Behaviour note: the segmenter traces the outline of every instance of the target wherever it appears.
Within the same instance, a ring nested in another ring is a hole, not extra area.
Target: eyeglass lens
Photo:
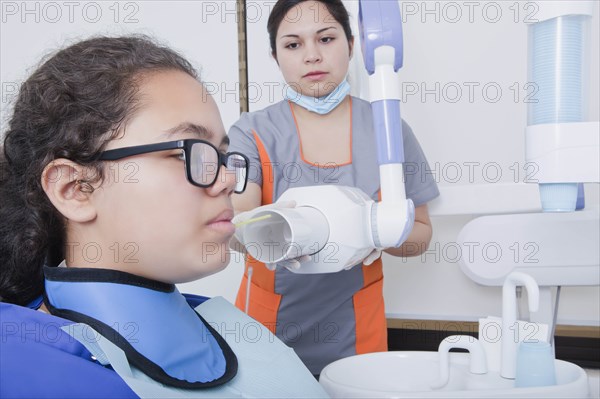
[[[219,154],[216,149],[209,145],[202,143],[194,143],[191,148],[190,170],[192,179],[199,184],[207,186],[211,185],[216,181],[220,166],[219,163]],[[244,185],[246,180],[247,168],[246,160],[240,155],[233,153],[228,156],[226,168],[226,174],[221,177],[224,179],[229,176],[230,173],[234,173],[236,184],[234,191],[239,193],[244,189]]]

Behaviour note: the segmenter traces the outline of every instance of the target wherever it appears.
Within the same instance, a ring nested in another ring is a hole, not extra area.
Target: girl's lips
[[[227,208],[222,211],[215,217],[208,222],[208,224],[214,223],[216,222],[229,221],[229,222],[233,219],[234,215],[234,212],[232,208]]]
[[[208,224],[209,228],[223,234],[230,236],[234,234],[235,232],[235,228],[234,224],[229,221],[225,220],[221,220],[219,221],[215,221]]]
[[[234,215],[233,210],[231,209],[227,209],[222,212],[216,217],[207,223],[208,227],[221,233],[229,235],[233,235],[235,232],[235,226],[231,221]]]

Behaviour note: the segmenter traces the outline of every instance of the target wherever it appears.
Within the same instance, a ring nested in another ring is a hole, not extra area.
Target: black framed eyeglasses
[[[154,152],[178,149],[184,149],[185,168],[188,181],[193,185],[205,188],[214,185],[218,178],[221,164],[226,167],[226,173],[234,173],[236,183],[234,193],[242,193],[246,188],[248,177],[249,160],[245,155],[238,152],[221,153],[212,143],[203,140],[193,139],[180,140],[128,147],[108,150],[101,153],[100,160],[113,161],[136,155]]]

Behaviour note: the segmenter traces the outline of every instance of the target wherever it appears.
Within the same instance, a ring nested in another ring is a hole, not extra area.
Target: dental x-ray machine
[[[271,265],[303,255],[311,255],[311,261],[302,263],[294,272],[299,273],[331,273],[340,271],[361,263],[374,250],[400,246],[407,238],[414,224],[414,206],[412,201],[406,198],[403,169],[404,155],[400,104],[401,86],[398,73],[403,61],[403,46],[400,7],[397,1],[360,0],[359,16],[361,44],[369,79],[380,175],[381,202],[374,201],[358,188],[332,185],[294,188],[287,190],[278,200],[276,204],[292,200],[296,202],[296,208],[275,208],[259,209],[248,217],[255,221],[239,226],[236,236],[245,246],[251,256],[260,261]]]

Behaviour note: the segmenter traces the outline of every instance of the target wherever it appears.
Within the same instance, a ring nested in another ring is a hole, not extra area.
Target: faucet
[[[514,380],[516,372],[516,352],[520,341],[519,336],[520,332],[517,322],[517,310],[516,287],[520,285],[525,286],[527,290],[530,311],[536,312],[539,307],[539,288],[534,278],[527,274],[520,272],[513,272],[508,275],[503,284],[502,297],[502,321],[501,354],[501,377]],[[514,335],[509,333],[511,329],[515,329]]]
[[[449,377],[449,350],[453,348],[461,348],[469,351],[470,355],[470,372],[474,374],[487,374],[487,364],[485,352],[479,340],[471,336],[465,335],[454,335],[446,338],[441,342],[438,349],[439,355],[439,361],[440,371],[439,380],[431,385],[431,389],[440,389],[448,383]]]

